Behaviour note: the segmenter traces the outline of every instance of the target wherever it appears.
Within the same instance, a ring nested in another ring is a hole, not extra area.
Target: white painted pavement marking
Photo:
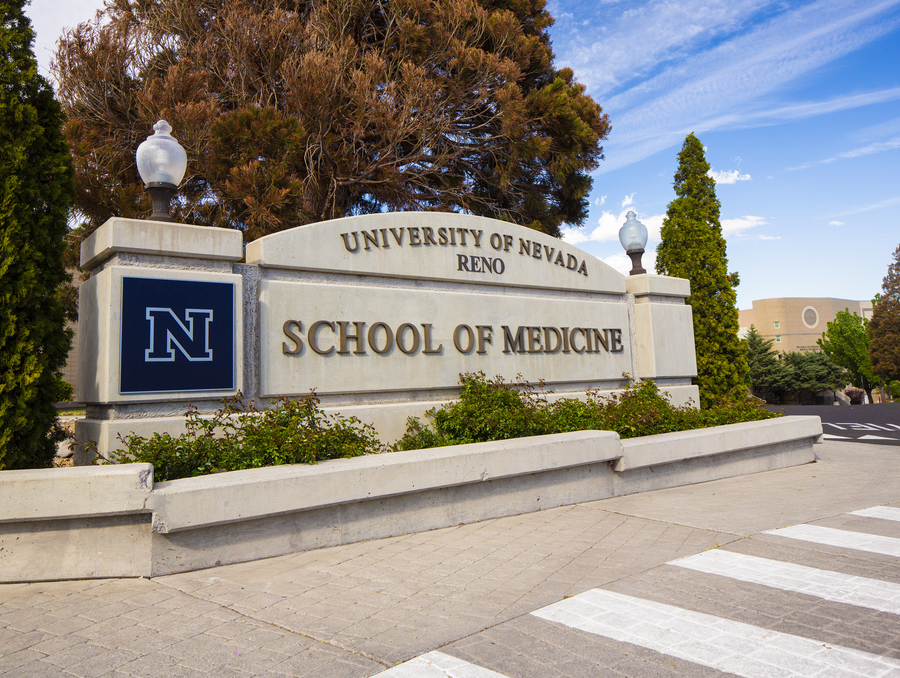
[[[895,538],[812,525],[798,525],[779,529],[767,531],[764,533],[800,540],[827,545],[852,549],[896,557],[900,557],[900,539]]]
[[[900,508],[883,506],[878,506],[851,512],[850,515],[855,515],[895,521],[900,521]]]
[[[508,678],[504,675],[437,651],[432,651],[386,670],[370,678]]]
[[[669,562],[668,564],[737,580],[810,595],[827,600],[859,606],[894,614],[900,614],[900,585],[893,583],[824,570],[717,549],[713,549],[696,555]]]
[[[664,654],[747,678],[777,678],[781,676],[814,676],[833,678],[877,678],[900,675],[900,660],[797,636],[789,635],[742,623],[608,591],[594,589],[535,611],[532,615],[587,632],[650,649]]]

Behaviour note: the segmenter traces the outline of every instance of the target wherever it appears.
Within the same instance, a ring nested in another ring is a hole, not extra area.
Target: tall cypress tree
[[[688,279],[691,284],[691,295],[686,302],[692,307],[698,374],[694,381],[699,387],[702,408],[723,400],[740,400],[746,397],[748,368],[745,347],[738,338],[739,318],[734,288],[739,284],[739,275],[727,271],[726,243],[722,235],[720,220],[720,203],[716,196],[714,179],[708,175],[709,168],[701,141],[692,133],[686,137],[679,155],[679,165],[675,175],[674,186],[677,197],[669,204],[661,232],[661,242],[657,249],[656,269],[658,273]]]
[[[67,214],[74,200],[73,168],[61,131],[64,118],[50,86],[38,73],[32,47],[34,33],[23,11],[24,0],[0,0],[0,71],[2,75],[0,90],[0,469],[49,466],[55,453],[55,443],[63,437],[54,406],[58,394],[60,371],[66,360],[71,338],[64,327],[64,307],[59,290],[67,275],[62,261],[67,230]]]

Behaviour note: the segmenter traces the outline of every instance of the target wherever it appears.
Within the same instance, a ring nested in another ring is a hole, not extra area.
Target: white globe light
[[[629,211],[626,216],[626,221],[619,231],[619,239],[621,244],[626,251],[643,250],[647,244],[648,236],[648,229],[641,222],[636,219],[636,215],[633,211]]]
[[[164,120],[160,120],[154,126],[155,132],[139,145],[136,154],[136,160],[139,173],[146,187],[159,184],[165,184],[176,187],[180,184],[186,170],[187,161],[186,152],[170,134],[172,127]]]

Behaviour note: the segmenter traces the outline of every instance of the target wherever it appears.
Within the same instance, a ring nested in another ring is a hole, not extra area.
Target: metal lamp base
[[[171,199],[177,193],[177,186],[173,184],[162,182],[153,182],[146,185],[146,189],[151,197],[153,210],[151,214],[147,219],[155,221],[174,222],[169,212]]]
[[[642,255],[646,251],[643,249],[637,249],[635,250],[627,250],[626,253],[631,259],[633,267],[629,273],[629,275],[635,275],[646,274],[646,270],[642,267],[641,262]]]

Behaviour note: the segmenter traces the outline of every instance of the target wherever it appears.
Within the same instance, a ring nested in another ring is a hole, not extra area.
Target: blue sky
[[[551,32],[558,66],[569,66],[611,119],[612,131],[604,146],[606,158],[595,173],[590,212],[584,228],[567,231],[566,239],[624,272],[631,267],[617,240],[617,231],[631,208],[651,231],[645,263],[651,262],[666,208],[674,196],[672,182],[683,137],[693,131],[706,146],[722,208],[722,225],[728,241],[729,269],[739,272],[738,307],[749,308],[753,299],[787,296],[817,296],[869,299],[878,292],[895,248],[900,244],[900,1],[813,0],[806,2],[727,0],[571,1],[550,0],[547,6],[557,21]],[[45,70],[62,27],[92,18],[101,0],[34,0],[28,11],[37,33],[36,55]]]

